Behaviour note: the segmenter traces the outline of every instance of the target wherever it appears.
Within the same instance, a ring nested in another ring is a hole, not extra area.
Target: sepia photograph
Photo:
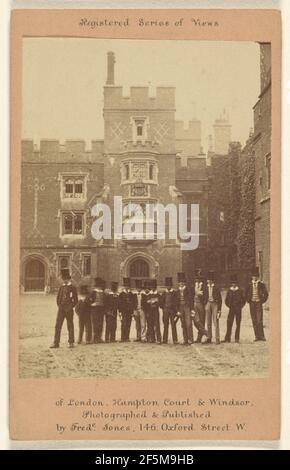
[[[133,378],[199,378],[263,378],[269,376],[270,303],[271,117],[271,43],[243,41],[159,40],[41,37],[23,37],[22,49],[21,192],[19,378]]]

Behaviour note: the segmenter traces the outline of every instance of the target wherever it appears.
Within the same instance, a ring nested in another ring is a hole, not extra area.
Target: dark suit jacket
[[[76,305],[78,301],[77,289],[74,285],[70,284],[69,285],[63,284],[59,289],[57,296],[57,305],[64,308],[69,309],[73,309]]]
[[[243,291],[240,287],[239,289],[234,291],[235,290],[229,289],[227,293],[225,301],[226,306],[233,310],[235,308],[241,310],[245,304],[246,301],[245,296]]]
[[[105,302],[105,306],[106,312],[110,312],[117,313],[117,311],[119,308],[119,295],[118,293],[110,292],[106,295]]]
[[[191,308],[192,308],[193,302],[193,290],[187,286],[186,286],[184,290],[184,296],[185,304]],[[177,297],[178,309],[181,300],[181,296],[180,291],[181,290],[177,289]]]
[[[260,301],[262,304],[266,302],[268,298],[268,292],[266,286],[262,281],[258,281],[258,294]],[[248,285],[246,292],[246,300],[247,302],[251,302],[253,293],[253,289],[252,282]]]
[[[160,294],[157,292],[155,292],[151,293],[151,291],[147,299],[147,302],[149,310],[156,310],[159,308],[160,304]]]
[[[166,294],[170,293],[169,307],[173,312],[177,312],[178,310],[178,300],[177,291],[173,289],[171,290],[173,291],[165,291],[160,294],[160,306],[163,310],[165,308]]]
[[[220,289],[216,284],[214,284],[213,289],[213,298],[214,302],[216,302],[218,306],[218,310],[220,311],[222,306],[222,299]],[[205,305],[208,301],[209,297],[209,289],[206,281],[204,291],[204,303]]]
[[[145,312],[149,310],[150,304],[147,303],[148,298],[149,300],[150,293],[147,294],[143,293],[142,292],[141,304],[142,308]]]
[[[119,295],[119,308],[120,312],[125,313],[133,313],[136,308],[136,295],[131,292],[122,291]]]

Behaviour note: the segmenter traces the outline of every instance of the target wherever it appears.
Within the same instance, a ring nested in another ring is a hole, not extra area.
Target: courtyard
[[[68,349],[66,323],[64,323],[60,348],[55,350],[49,348],[53,340],[56,312],[56,299],[55,295],[33,294],[25,294],[21,296],[20,329],[19,372],[21,378],[116,378],[165,378],[188,377],[199,378],[222,377],[265,377],[268,373],[268,342],[253,342],[253,333],[248,305],[243,308],[241,331],[241,340],[239,344],[234,343],[205,345],[195,344],[191,346],[175,345],[171,344],[171,335],[168,345],[144,344],[134,341],[136,334],[134,319],[131,328],[131,342],[89,345],[77,345],[72,349]],[[221,339],[225,338],[227,309],[224,305],[220,322]],[[265,336],[269,335],[268,325],[269,311],[264,311]],[[74,315],[75,334],[77,339],[78,329],[78,316]],[[180,320],[178,324],[178,340],[182,343],[182,334]],[[117,341],[120,337],[120,322],[118,318]],[[194,334],[196,340],[196,331],[194,327]]]

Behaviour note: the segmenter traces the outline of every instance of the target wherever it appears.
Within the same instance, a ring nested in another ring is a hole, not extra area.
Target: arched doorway
[[[45,287],[45,264],[40,260],[36,258],[31,258],[26,262],[25,269],[25,273],[24,288],[25,292],[39,292],[44,291]]]
[[[133,282],[134,284],[134,280],[139,279],[145,280],[146,279],[150,278],[150,268],[148,263],[145,259],[141,258],[134,258],[129,265],[129,276]]]

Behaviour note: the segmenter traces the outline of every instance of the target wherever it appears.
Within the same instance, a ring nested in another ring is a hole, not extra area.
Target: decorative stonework
[[[162,143],[165,138],[170,134],[170,126],[168,122],[169,121],[163,121],[159,123],[159,125],[155,128],[154,135],[154,136],[157,142]]]
[[[118,122],[114,122],[111,126],[110,131],[113,138],[120,139],[124,134],[127,128],[127,126],[123,123],[120,121],[116,121]]]
[[[38,224],[38,213],[39,191],[43,191],[45,190],[45,186],[44,184],[40,184],[39,178],[35,177],[33,181],[33,184],[28,185],[28,191],[33,192],[34,194],[34,209],[33,226],[32,230],[29,234],[30,239],[31,238],[35,238],[39,237],[43,238],[43,236],[37,226]]]

